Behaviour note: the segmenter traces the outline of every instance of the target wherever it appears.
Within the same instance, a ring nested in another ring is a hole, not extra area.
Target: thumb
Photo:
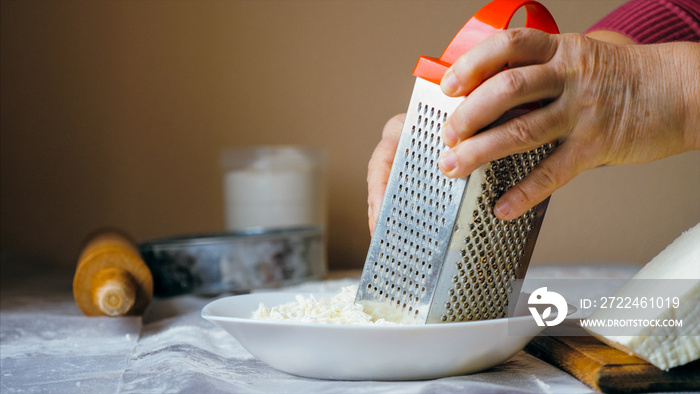
[[[537,164],[527,176],[503,194],[494,207],[494,213],[500,220],[514,220],[550,196],[554,191],[567,183],[583,170],[578,168],[576,164],[576,155],[566,142],[553,150],[550,155]]]

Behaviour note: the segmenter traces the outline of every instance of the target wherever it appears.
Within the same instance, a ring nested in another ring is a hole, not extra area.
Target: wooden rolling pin
[[[150,271],[142,259],[136,247],[125,235],[113,230],[101,230],[90,235],[79,257],[73,283],[73,292],[76,303],[83,313],[88,316],[109,316],[113,317],[129,315],[141,315],[153,298],[153,279]]]

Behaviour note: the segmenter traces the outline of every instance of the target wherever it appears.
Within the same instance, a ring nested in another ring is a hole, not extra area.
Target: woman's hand
[[[700,43],[675,43],[652,45],[614,45],[591,39],[579,34],[552,35],[533,29],[512,29],[493,35],[459,58],[444,76],[441,85],[444,93],[451,96],[467,96],[442,127],[442,139],[449,148],[440,158],[439,167],[447,177],[464,177],[483,164],[511,154],[523,152],[555,140],[560,143],[551,154],[536,166],[530,174],[501,197],[493,210],[499,218],[509,220],[518,217],[584,170],[605,164],[641,164],[700,147]],[[546,106],[479,133],[508,110],[519,105],[540,100],[551,101]]]
[[[438,165],[448,177],[464,177],[483,164],[508,155],[527,151],[548,142],[558,141],[558,147],[524,179],[503,195],[494,208],[495,214],[505,220],[517,218],[581,172],[600,165],[645,163],[700,147],[700,43],[674,43],[651,45],[614,45],[575,34],[551,35],[534,29],[511,29],[491,36],[458,59],[442,80],[442,90],[449,96],[467,96],[442,127],[442,137],[449,150],[443,153]],[[370,161],[368,171],[369,230],[373,231],[405,116],[396,116],[388,122]],[[519,105],[540,100],[550,102],[546,106],[479,133],[508,110]]]

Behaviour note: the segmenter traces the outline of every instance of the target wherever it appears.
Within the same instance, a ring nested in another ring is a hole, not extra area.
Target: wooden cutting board
[[[668,371],[663,371],[645,361],[608,346],[586,332],[573,321],[566,321],[558,326],[548,328],[544,331],[545,335],[535,337],[524,350],[529,353],[567,372],[594,389],[607,393],[661,392],[676,391],[700,391],[700,360]],[[581,336],[556,336],[563,329],[570,334],[573,329],[581,332]]]

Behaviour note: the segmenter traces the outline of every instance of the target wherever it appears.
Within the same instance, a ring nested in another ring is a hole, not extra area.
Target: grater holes
[[[415,123],[409,127],[410,133],[396,165],[400,170],[391,197],[392,208],[379,224],[384,227],[376,234],[386,234],[379,243],[380,251],[374,270],[377,276],[367,292],[383,299],[389,297],[395,305],[418,315],[420,307],[416,304],[425,298],[429,300],[432,296],[425,287],[436,276],[431,259],[436,257],[432,250],[437,250],[441,233],[446,226],[444,216],[446,205],[455,201],[451,192],[453,183],[442,174],[437,165],[439,155],[444,146],[441,140],[439,130],[447,117],[447,113],[423,103],[418,103]]]
[[[442,315],[441,321],[451,321],[456,315],[457,321],[505,317],[508,307],[508,295],[513,292],[512,282],[517,278],[516,271],[522,267],[521,261],[535,217],[534,207],[516,220],[510,222],[502,221],[493,215],[493,206],[503,193],[525,177],[554,147],[551,143],[528,152],[513,155],[491,162],[484,172],[484,181],[481,185],[481,195],[476,198],[477,207],[472,213],[472,222],[467,225],[468,232],[464,239],[464,248],[459,251],[463,260],[456,262],[457,274],[452,279],[453,284],[448,293],[451,298],[451,308]],[[461,291],[465,296],[457,298]],[[447,188],[453,187],[448,183]]]

